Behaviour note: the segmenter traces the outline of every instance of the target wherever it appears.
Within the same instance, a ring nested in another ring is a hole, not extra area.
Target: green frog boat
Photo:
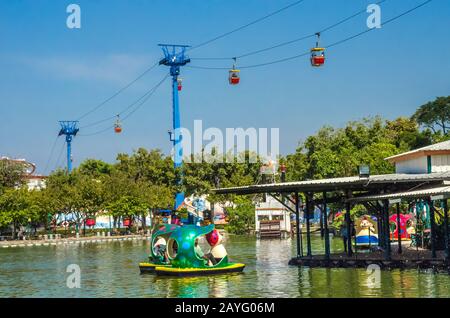
[[[185,225],[181,226],[169,224],[164,224],[157,229],[153,234],[151,240],[151,252],[149,258],[149,262],[140,263],[139,266],[141,273],[153,273],[164,276],[194,276],[242,272],[246,264],[229,262],[228,256],[223,257],[216,265],[209,266],[207,261],[195,252],[195,240],[201,236],[206,235],[210,237],[214,234],[214,240],[209,239],[208,242],[215,245],[221,244],[221,237],[215,229],[213,223],[207,226]],[[155,244],[162,238],[167,242],[165,249]],[[161,250],[165,251],[162,254]]]

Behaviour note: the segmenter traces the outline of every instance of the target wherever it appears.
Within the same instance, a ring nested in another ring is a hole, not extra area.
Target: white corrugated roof
[[[413,150],[403,153],[385,158],[385,160],[388,160],[397,158],[412,154],[421,152],[426,151],[433,151],[450,150],[450,140],[446,141],[434,144],[424,147]]]
[[[279,183],[266,184],[235,187],[216,189],[214,191],[219,194],[232,193],[257,193],[282,191],[284,190],[295,189],[301,192],[304,191],[313,191],[315,187],[320,188],[335,188],[349,186],[355,186],[366,187],[372,184],[386,184],[408,182],[420,182],[437,181],[450,180],[450,172],[445,172],[441,173],[419,174],[394,174],[374,175],[367,178],[361,178],[358,176],[337,178],[313,180]]]
[[[440,186],[428,188],[424,188],[411,191],[400,192],[387,194],[373,195],[360,197],[349,199],[349,201],[355,202],[372,201],[385,200],[391,199],[414,198],[424,198],[432,196],[441,194],[446,195],[450,195],[450,185]]]

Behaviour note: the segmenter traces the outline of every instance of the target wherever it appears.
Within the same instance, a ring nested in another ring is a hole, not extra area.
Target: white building
[[[267,237],[273,237],[277,236],[285,238],[290,236],[291,230],[291,226],[290,211],[279,202],[272,197],[267,195],[266,201],[257,204],[255,208],[255,230],[257,237],[264,237],[264,232],[267,232]]]
[[[46,185],[45,182],[45,181],[47,177],[40,175],[30,175],[25,177],[26,181],[26,184],[29,190],[39,190],[44,189]]]
[[[450,141],[443,141],[445,142],[438,143],[410,151],[386,158],[390,162],[394,164],[396,173],[401,174],[420,174],[433,173],[446,172],[450,171]]]

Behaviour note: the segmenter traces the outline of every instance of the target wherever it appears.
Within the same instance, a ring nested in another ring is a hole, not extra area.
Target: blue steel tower
[[[164,58],[158,63],[161,65],[165,65],[170,67],[170,74],[172,78],[173,124],[173,133],[171,133],[171,141],[173,142],[174,156],[174,170],[181,168],[182,164],[183,156],[181,128],[178,89],[178,77],[180,73],[180,67],[185,65],[191,61],[185,54],[186,48],[190,46],[183,45],[163,44],[159,44],[164,53]],[[176,211],[184,201],[184,193],[181,192],[176,193],[174,208]],[[181,185],[181,175],[179,175],[176,181],[177,185]]]
[[[77,134],[79,130],[78,125],[78,121],[59,121],[60,125],[61,125],[61,129],[58,136],[65,135],[65,139],[67,144],[67,169],[69,173],[72,171],[71,149],[71,143],[73,139],[73,137]]]

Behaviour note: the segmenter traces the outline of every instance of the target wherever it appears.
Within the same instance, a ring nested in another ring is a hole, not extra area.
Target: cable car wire
[[[306,52],[302,53],[293,56],[267,62],[256,64],[244,66],[240,66],[240,70],[241,69],[255,68],[283,62],[302,57],[310,54],[309,50]],[[388,20],[380,24],[384,26],[412,12],[420,8],[433,1],[434,0],[428,0],[416,6]],[[377,28],[370,28],[351,36],[333,43],[324,47],[327,49],[341,44],[365,34],[376,29]],[[190,65],[188,65],[185,67],[201,69],[218,70],[228,70],[230,67],[213,67]]]
[[[305,35],[295,39],[287,41],[268,47],[249,52],[244,54],[238,55],[234,57],[206,57],[190,58],[193,60],[227,60],[235,58],[239,59],[257,54],[288,45],[305,40],[311,38],[316,37],[317,33],[321,34],[330,30],[364,13],[366,13],[366,9],[363,9],[331,25],[326,27],[319,31],[311,34]],[[389,0],[381,0],[375,4],[379,5]]]
[[[186,50],[190,51],[206,45],[227,36],[260,22],[266,19],[284,11],[297,5],[307,0],[298,0],[273,12],[255,20],[225,33],[203,42],[197,45],[191,47]],[[102,102],[95,106],[90,110],[82,115],[77,119],[79,121],[99,109],[104,105],[113,99],[135,83],[149,72],[159,64],[159,59],[158,61],[129,83],[120,89],[115,93],[106,99]],[[106,119],[102,121],[109,120]]]
[[[59,136],[58,135],[55,139],[51,148],[51,151],[48,159],[46,163],[46,165],[44,171],[43,170],[44,175],[47,173],[49,165],[55,149]]]
[[[227,32],[217,36],[209,40],[203,42],[197,45],[191,47],[186,50],[187,51],[191,51],[200,47],[202,47],[215,41],[220,39],[251,26],[260,22],[266,19],[284,11],[297,5],[307,0],[299,0],[297,1],[292,3],[273,12],[239,27]]]
[[[62,158],[62,154],[65,147],[65,143],[62,143],[62,146],[59,153],[57,160],[55,164],[55,170],[59,168],[61,159]],[[62,163],[61,165],[63,165]]]
[[[133,106],[139,103],[134,109],[132,109],[130,113],[129,113],[121,119],[122,123],[124,121],[137,111],[140,107],[142,107],[145,103],[156,91],[170,75],[171,74],[166,74],[164,78],[151,89],[148,91],[132,104],[129,105],[126,109],[119,113],[119,114],[123,114]],[[105,128],[92,133],[84,134],[77,134],[80,136],[91,136],[95,135],[100,134],[114,128],[114,124]],[[105,118],[102,122],[106,121],[106,119]],[[115,118],[117,115],[113,117]]]
[[[114,119],[117,118],[117,115],[122,115],[125,113],[134,106],[147,96],[147,95],[152,93],[152,92],[155,88],[155,86],[153,87],[147,91],[135,101],[134,102],[130,104],[121,111],[117,113],[116,114],[116,115],[105,118],[89,124],[83,125],[85,126],[80,127],[80,129],[83,129],[100,124]]]
[[[142,73],[126,85],[124,86],[115,93],[106,99],[102,102],[92,108],[92,109],[85,113],[77,119],[79,121],[94,112],[101,108],[104,105],[113,99],[127,89],[134,84],[152,70],[157,66],[159,65],[159,61],[158,61],[148,68]]]

